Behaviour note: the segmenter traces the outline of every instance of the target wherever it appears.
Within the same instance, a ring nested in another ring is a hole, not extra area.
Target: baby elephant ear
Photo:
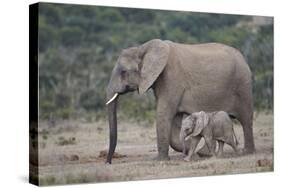
[[[149,41],[141,46],[139,55],[141,60],[142,60],[141,65],[141,77],[139,87],[139,93],[142,94],[148,90],[156,80],[161,73],[164,69],[167,63],[169,55],[170,50],[169,49],[169,45],[166,43],[158,39],[154,39],[154,40]]]
[[[202,111],[197,113],[195,113],[191,115],[195,117],[194,127],[193,131],[192,136],[196,136],[200,134],[204,128],[208,125],[209,121],[209,117],[208,114]]]

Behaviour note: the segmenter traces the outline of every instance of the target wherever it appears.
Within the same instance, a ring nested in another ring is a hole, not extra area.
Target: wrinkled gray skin
[[[223,149],[224,143],[229,144],[233,148],[236,153],[238,152],[237,145],[238,143],[233,129],[233,125],[232,121],[226,112],[222,111],[207,113],[202,111],[200,112],[193,113],[182,121],[182,125],[180,133],[180,139],[182,143],[183,148],[186,148],[186,143],[185,139],[191,139],[191,143],[189,147],[189,151],[187,155],[184,160],[186,161],[190,161],[199,142],[203,138],[212,155],[221,157],[223,154]],[[218,154],[215,153],[216,146],[214,141],[218,141],[219,145]],[[185,149],[184,149],[183,152],[185,155],[186,153]]]
[[[158,154],[157,159],[162,160],[169,160],[168,152],[170,146],[175,150],[181,152],[183,151],[182,145],[179,138],[180,129],[183,115],[203,110],[206,111],[216,111],[223,110],[235,117],[240,121],[243,128],[245,141],[244,148],[246,152],[251,153],[255,150],[252,125],[253,110],[252,101],[251,72],[241,53],[237,50],[231,47],[222,44],[212,43],[194,45],[182,44],[155,39],[136,47],[128,48],[122,51],[112,72],[110,80],[107,89],[107,101],[112,101],[108,105],[108,115],[110,131],[110,142],[107,163],[111,163],[112,157],[115,150],[117,138],[117,125],[116,112],[118,97],[113,100],[114,94],[118,93],[119,96],[128,92],[138,90],[141,95],[152,87],[156,99],[157,109],[156,125],[157,129],[157,140]],[[209,153],[208,149],[204,148],[201,153]],[[187,143],[186,151],[189,151],[189,143]]]

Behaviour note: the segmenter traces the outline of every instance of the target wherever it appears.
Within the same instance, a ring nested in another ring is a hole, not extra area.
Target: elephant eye
[[[126,74],[126,71],[125,70],[121,70],[121,77],[124,78]]]

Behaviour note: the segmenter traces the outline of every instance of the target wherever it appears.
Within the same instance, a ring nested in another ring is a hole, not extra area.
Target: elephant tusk
[[[189,135],[185,137],[185,141],[186,141],[192,136]]]
[[[106,103],[106,105],[110,104],[114,99],[115,101],[115,99],[118,95],[118,93],[115,93],[113,97]]]

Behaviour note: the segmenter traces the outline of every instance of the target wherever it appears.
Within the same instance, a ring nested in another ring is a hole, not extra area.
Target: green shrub
[[[190,43],[217,42],[224,43],[239,49],[245,57],[253,73],[253,90],[255,110],[272,110],[273,106],[273,24],[259,25],[252,22],[253,16],[244,16],[220,14],[193,13],[189,12],[133,9],[107,7],[47,4],[40,4],[39,19],[39,47],[40,51],[39,60],[39,112],[40,119],[47,119],[51,116],[58,119],[86,119],[92,121],[106,118],[105,91],[114,65],[122,49],[133,46],[137,46],[153,38],[158,38],[183,43]],[[120,98],[118,110],[119,116],[137,121],[153,122],[155,114],[155,100],[150,93],[143,97],[136,94],[129,94]]]
[[[76,138],[75,137],[71,137],[67,139],[65,138],[66,137],[60,136],[57,141],[56,144],[60,146],[71,145],[77,144],[76,143]]]

